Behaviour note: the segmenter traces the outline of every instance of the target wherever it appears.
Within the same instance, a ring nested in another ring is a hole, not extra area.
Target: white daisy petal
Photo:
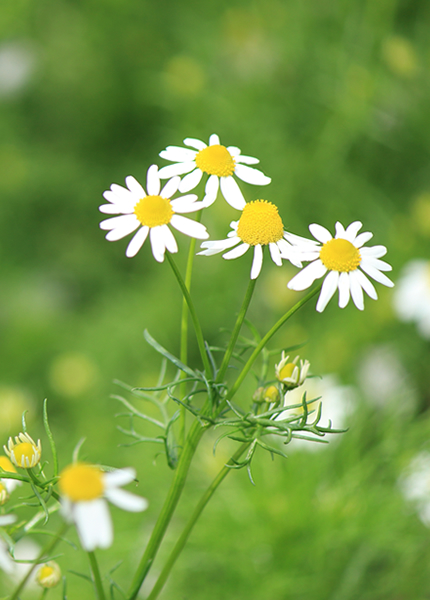
[[[191,237],[194,237],[198,239],[207,239],[209,235],[205,226],[198,222],[182,216],[174,214],[172,217],[170,222],[173,227],[182,233]]]
[[[103,548],[107,548],[112,544],[113,536],[111,519],[107,505],[105,500],[100,498],[86,502],[79,502],[74,504],[73,511],[73,516],[83,548],[87,551],[92,552],[98,547]]]
[[[132,239],[128,245],[126,251],[126,257],[130,258],[134,257],[141,248],[147,237],[149,232],[149,227],[143,225],[137,232]]]
[[[166,149],[159,153],[159,156],[164,159],[173,162],[179,162],[183,163],[188,162],[195,161],[196,151],[181,147],[175,146],[168,146]]]
[[[120,201],[129,202],[130,200],[135,198],[135,194],[133,194],[130,190],[123,187],[117,184],[112,184],[110,192],[116,197]],[[106,196],[109,192],[106,192],[103,194],[106,199],[110,199]]]
[[[237,162],[234,172],[241,180],[254,185],[268,185],[272,179],[263,174],[260,170],[238,163]]]
[[[277,243],[269,243],[269,249],[273,262],[278,266],[282,266],[282,262],[281,253]],[[284,241],[286,240],[282,240],[280,241]]]
[[[135,196],[140,199],[146,196],[146,194],[143,188],[139,182],[132,176],[127,176],[125,180],[127,186],[130,191]]]
[[[103,475],[104,480],[106,488],[117,487],[129,484],[136,479],[136,472],[134,468],[124,468],[120,469],[116,469],[112,471],[106,472]]]
[[[362,257],[365,257],[380,258],[386,254],[388,249],[384,246],[380,245],[378,246],[368,247],[364,248],[360,248],[360,253]]]
[[[167,225],[163,225],[159,227],[162,229],[163,238],[166,249],[171,253],[176,253],[178,252],[178,248],[177,243],[173,234]]]
[[[205,196],[203,202],[210,206],[216,199],[218,194],[219,188],[219,177],[215,175],[210,175],[206,183],[205,190]]]
[[[242,193],[238,185],[231,175],[227,177],[220,177],[220,184],[221,192],[226,201],[234,208],[238,210],[243,210],[246,203]]]
[[[261,271],[263,260],[263,252],[261,244],[257,244],[254,248],[254,256],[250,276],[251,279],[256,279]]]
[[[253,157],[241,155],[237,155],[236,157],[235,155],[235,161],[238,163],[249,164],[247,165],[253,164],[257,164],[260,162],[259,159]]]
[[[330,271],[324,280],[318,300],[316,307],[317,312],[323,312],[328,303],[333,296],[337,288],[339,280],[339,272],[335,271]]]
[[[99,205],[99,211],[105,214],[115,214],[122,213],[123,211],[119,209],[118,205],[110,203],[110,204]],[[126,211],[127,213],[131,211]]]
[[[242,162],[239,160],[238,159],[241,153],[241,151],[238,147],[232,146],[228,146],[227,149],[230,154],[237,162]]]
[[[160,178],[158,172],[158,166],[154,164],[150,166],[147,172],[147,189],[148,195],[159,195],[160,191]]]
[[[171,200],[171,207],[175,213],[184,213],[195,212],[203,208],[203,202],[196,202],[197,198],[196,194],[188,194]]]
[[[220,145],[220,139],[218,135],[216,134],[212,134],[209,139],[209,144],[210,146],[215,145]]]
[[[235,248],[223,255],[223,258],[228,259],[226,260],[235,259],[242,256],[246,253],[249,248],[249,244],[242,243]]]
[[[350,296],[350,287],[349,274],[346,272],[341,272],[339,278],[338,286],[339,294],[339,308],[345,308],[349,302]]]
[[[165,246],[163,232],[160,226],[150,229],[150,239],[152,251],[154,257],[157,262],[163,262],[164,260],[165,251],[166,247]]]
[[[359,267],[373,279],[378,282],[388,287],[393,287],[394,283],[386,276],[373,266],[363,261]]]
[[[349,275],[350,279],[350,286],[351,296],[354,303],[356,307],[360,310],[364,310],[364,304],[363,291],[359,280],[356,276],[357,271],[351,271]]]
[[[371,299],[377,300],[378,298],[377,293],[373,285],[363,272],[358,269],[354,272],[356,278],[365,292],[366,292]]]
[[[358,232],[362,227],[362,223],[358,221],[352,223],[346,228],[345,233],[344,239],[346,239],[355,245],[355,239],[357,236]]]
[[[311,233],[315,238],[316,239],[323,244],[327,242],[332,239],[332,236],[328,230],[322,226],[317,224],[312,224],[308,227]]]
[[[196,149],[196,150],[200,151],[206,148],[208,146],[203,141],[193,138],[187,138],[183,140],[183,141],[185,145],[190,146]]]
[[[124,490],[116,488],[111,489],[105,491],[105,496],[111,503],[120,508],[127,511],[132,512],[140,512],[145,510],[148,506],[148,501],[144,498],[136,495]]]
[[[373,236],[374,235],[370,232],[363,232],[357,236],[353,242],[356,247],[359,248],[369,241]]]
[[[296,275],[291,279],[287,286],[290,289],[297,291],[302,291],[306,289],[312,285],[316,279],[320,278],[327,272],[327,268],[325,267],[320,259],[318,259],[311,263],[304,268]]]
[[[160,193],[160,197],[167,199],[171,198],[177,191],[179,186],[180,180],[181,182],[180,177],[174,177],[170,179],[169,179],[167,183],[165,184]]]
[[[179,190],[181,193],[185,193],[193,189],[200,183],[203,173],[199,168],[195,168],[192,172],[188,173],[181,181],[179,185]]]
[[[131,214],[132,215],[122,215],[115,217],[102,221],[99,225],[102,230],[113,230],[117,229],[122,230],[126,230],[130,228],[128,232],[129,233],[138,227],[140,223],[135,215]],[[123,234],[127,236],[127,233]]]
[[[210,256],[219,253],[236,245],[240,243],[241,239],[237,237],[228,238],[225,240],[220,240],[204,242],[201,244],[201,248],[205,248],[206,249],[198,253],[200,255]]]
[[[187,162],[181,162],[170,165],[165,166],[158,170],[158,174],[161,179],[167,179],[176,176],[191,172],[191,171],[197,167],[195,161],[189,161]]]
[[[340,238],[345,239],[345,229],[341,223],[340,222],[336,222],[335,227],[335,238]]]
[[[140,226],[139,222],[131,222],[127,223],[127,227],[120,227],[113,229],[106,234],[105,239],[109,241],[117,241],[125,237],[134,231]]]
[[[392,266],[385,262],[375,258],[371,257],[367,257],[363,259],[362,260],[361,264],[367,264],[381,271],[390,271],[392,270]]]

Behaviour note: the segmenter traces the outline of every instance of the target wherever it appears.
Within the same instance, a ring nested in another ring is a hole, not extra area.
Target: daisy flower
[[[391,288],[393,283],[383,272],[393,269],[390,265],[378,259],[386,254],[387,250],[384,246],[375,246],[366,248],[362,246],[372,238],[373,234],[369,232],[358,233],[362,226],[361,222],[355,221],[345,229],[338,221],[336,225],[336,234],[334,239],[328,230],[317,224],[310,225],[309,229],[312,234],[321,245],[316,244],[310,248],[309,243],[301,245],[298,243],[296,248],[300,259],[306,261],[312,261],[288,283],[288,288],[297,291],[301,291],[311,286],[315,280],[327,275],[323,283],[316,310],[321,313],[338,288],[339,291],[339,307],[344,308],[348,303],[351,295],[356,307],[360,310],[364,309],[363,289],[372,299],[377,300],[377,292],[365,273],[376,281]]]
[[[233,175],[245,182],[256,185],[266,185],[270,183],[271,179],[258,170],[247,165],[260,163],[257,158],[242,156],[239,148],[232,146],[226,147],[220,144],[219,135],[212,134],[209,139],[209,146],[200,140],[192,138],[186,138],[183,143],[190,148],[169,146],[159,154],[161,158],[177,163],[160,168],[160,179],[168,178],[179,175],[186,174],[179,186],[180,193],[185,193],[195,188],[202,179],[203,173],[207,173],[209,177],[206,183],[204,202],[206,206],[210,206],[216,199],[219,188],[226,201],[235,209],[242,210],[245,205],[245,200]]]
[[[110,472],[105,472],[95,465],[79,462],[68,466],[61,472],[59,483],[63,516],[69,521],[75,523],[82,546],[87,551],[93,551],[96,547],[107,548],[112,544],[113,538],[112,524],[107,504],[107,499],[118,507],[131,512],[139,512],[147,509],[148,503],[146,499],[120,489],[120,486],[127,484],[135,479],[135,471],[131,468],[115,470]]]
[[[306,379],[310,366],[309,360],[299,360],[299,356],[296,356],[294,360],[290,361],[288,356],[286,356],[283,350],[280,362],[275,365],[275,370],[276,378],[289,389],[293,389],[302,385]]]
[[[17,436],[15,436],[15,442],[11,436],[8,441],[8,446],[3,446],[4,449],[7,455],[10,459],[13,465],[23,468],[32,468],[37,465],[40,461],[42,449],[40,439],[36,444],[32,438],[26,433],[21,433]]]
[[[256,200],[245,205],[239,220],[231,222],[232,231],[228,234],[227,239],[205,242],[200,246],[205,249],[197,254],[208,256],[219,253],[231,248],[222,258],[229,259],[234,259],[243,255],[252,246],[254,250],[254,256],[250,275],[251,279],[257,278],[261,270],[263,259],[263,246],[268,245],[272,260],[278,266],[282,266],[282,258],[287,258],[297,266],[301,267],[301,263],[297,259],[292,245],[287,241],[288,233],[284,231],[282,220],[275,205],[265,200]]]
[[[157,165],[152,165],[147,172],[147,194],[134,177],[128,176],[125,181],[127,188],[112,183],[110,190],[104,192],[103,196],[110,203],[99,206],[101,213],[121,215],[100,222],[100,228],[108,231],[106,239],[110,241],[116,241],[138,230],[128,245],[126,252],[127,257],[134,257],[142,246],[149,234],[153,256],[159,262],[163,262],[166,249],[172,253],[176,253],[178,249],[176,241],[168,225],[170,225],[182,233],[198,239],[207,239],[209,235],[204,225],[180,215],[184,213],[191,213],[203,207],[203,202],[196,202],[197,195],[188,195],[170,200],[178,189],[180,178],[174,177],[168,181],[160,192],[160,179]]]

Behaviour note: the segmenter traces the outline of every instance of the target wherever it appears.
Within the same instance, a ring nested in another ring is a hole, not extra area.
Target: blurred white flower
[[[425,451],[418,454],[410,463],[406,470],[403,472],[398,481],[400,489],[405,499],[413,505],[421,521],[428,527],[430,527],[430,453]]]
[[[430,338],[430,260],[417,259],[411,261],[406,265],[399,278],[397,283],[397,287],[393,296],[393,305],[399,319],[403,321],[412,321],[416,323],[419,333],[426,338]]]
[[[3,43],[0,47],[0,96],[6,97],[14,95],[22,89],[29,79],[33,70],[35,61],[35,57],[34,53],[28,45],[22,42],[16,42]]]

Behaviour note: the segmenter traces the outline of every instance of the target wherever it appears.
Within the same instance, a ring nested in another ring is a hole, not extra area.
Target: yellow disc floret
[[[234,173],[235,165],[235,161],[225,146],[221,145],[211,145],[198,152],[195,159],[197,167],[202,171],[211,175],[216,175],[220,177],[225,177],[230,176]]]
[[[359,249],[355,247],[352,243],[344,239],[340,238],[338,239],[331,239],[323,245],[320,251],[320,258],[325,267],[331,271],[348,272],[356,270],[361,262],[361,255]]]
[[[61,494],[67,497],[73,502],[90,501],[102,497],[104,492],[104,482],[103,473],[98,467],[84,463],[75,463],[65,468],[60,475],[59,485]]]
[[[291,378],[296,367],[295,363],[291,362],[284,365],[279,371],[278,377],[281,381],[285,379]]]
[[[264,245],[277,242],[283,238],[284,234],[284,226],[278,212],[278,208],[273,204],[264,200],[256,200],[245,205],[238,225],[237,234],[244,243],[254,246],[258,244]]]
[[[8,447],[4,446],[4,450],[14,465],[23,468],[31,468],[38,464],[41,458],[42,449],[40,439],[36,444],[32,438],[26,433],[20,433],[14,440],[11,436],[8,441]]]
[[[36,580],[39,585],[46,589],[53,588],[60,582],[61,578],[61,571],[59,566],[55,561],[50,561],[42,565],[37,572],[36,576]]]
[[[152,228],[158,226],[170,223],[172,217],[174,213],[169,200],[158,195],[148,195],[138,201],[134,208],[134,213],[142,225]]]

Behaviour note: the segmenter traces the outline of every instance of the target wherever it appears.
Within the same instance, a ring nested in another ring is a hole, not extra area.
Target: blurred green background
[[[215,131],[226,145],[238,145],[246,155],[257,156],[273,183],[265,189],[242,185],[247,200],[264,198],[278,205],[286,229],[307,237],[309,223],[318,222],[334,232],[334,223],[360,220],[374,235],[374,244],[386,244],[394,281],[411,258],[428,258],[430,247],[430,5],[428,0],[320,0],[316,2],[265,0],[227,2],[108,0],[2,0],[0,11],[0,432],[4,441],[20,432],[21,412],[28,409],[29,434],[44,439],[41,411],[43,397],[48,397],[51,425],[60,448],[61,465],[68,463],[77,440],[85,436],[84,457],[96,463],[137,467],[140,482],[137,492],[150,499],[150,508],[142,517],[115,510],[116,546],[98,554],[105,573],[129,553],[131,564],[119,567],[115,576],[125,588],[150,532],[172,476],[156,446],[117,447],[127,441],[116,429],[120,407],[109,395],[118,392],[114,378],[135,385],[154,385],[161,362],[141,336],[145,328],[174,354],[179,352],[180,293],[168,265],[154,262],[148,242],[134,259],[125,258],[126,240],[108,244],[99,228],[102,192],[131,174],[145,184],[146,171],[166,145],[181,145],[185,136],[206,140]],[[393,291],[378,284],[378,303],[367,298],[363,314],[352,305],[339,311],[335,298],[321,316],[309,305],[274,339],[273,348],[308,342],[302,351],[317,375],[335,374],[338,386],[346,386],[353,405],[341,419],[351,430],[317,453],[298,446],[287,461],[256,455],[253,488],[244,472],[231,474],[204,514],[161,597],[195,600],[277,600],[422,599],[430,597],[430,533],[401,494],[397,481],[413,457],[429,447],[429,344],[412,325],[400,323],[392,308]],[[193,293],[207,339],[215,345],[226,340],[221,328],[231,328],[247,285],[251,258],[250,254],[228,263],[219,257],[196,259]],[[295,268],[278,268],[266,259],[249,316],[263,334],[299,297],[285,288]],[[194,502],[234,447],[225,442],[214,459],[210,439],[206,441],[160,558],[166,555]],[[214,239],[224,238],[237,213],[221,199],[202,217]],[[87,572],[85,557],[67,547],[61,548],[60,567]],[[69,598],[92,597],[88,583],[73,574],[67,576]],[[188,240],[179,237],[178,264],[184,265]],[[1,592],[9,590],[10,580],[0,573]],[[48,597],[61,598],[60,589]],[[22,599],[35,597],[30,589]]]

